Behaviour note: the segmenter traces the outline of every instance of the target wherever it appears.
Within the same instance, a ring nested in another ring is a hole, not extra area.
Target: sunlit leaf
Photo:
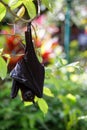
[[[83,116],[78,117],[78,120],[85,120],[86,119],[87,121],[87,115]]]
[[[67,98],[74,102],[76,102],[76,97],[73,95],[69,93],[69,94],[66,95]]]
[[[17,15],[19,18],[22,18],[25,13],[25,7],[23,6],[18,10]],[[18,20],[18,18],[15,19]]]
[[[70,74],[70,78],[73,82],[77,82],[79,78],[80,77],[76,74],[72,74],[71,76]]]
[[[25,0],[23,3],[25,6],[28,12],[28,14],[30,17],[31,18],[35,17],[36,15],[36,9],[34,4],[32,0]]]
[[[50,89],[46,87],[44,87],[43,93],[48,96],[53,97],[54,97],[54,96]]]
[[[51,12],[52,10],[53,5],[52,7],[53,3],[51,0],[42,0],[42,2]]]
[[[10,0],[2,0],[7,4],[8,4]]]
[[[79,61],[75,62],[74,62],[67,65],[67,67],[71,67],[69,66],[73,67],[77,67],[78,69],[79,65]]]
[[[4,5],[0,2],[0,21],[3,19],[6,14],[6,9]]]
[[[13,10],[17,8],[21,5],[22,5],[23,1],[21,0],[10,0],[9,5],[11,8]]]
[[[35,97],[34,102],[37,102],[39,98],[36,96]]]
[[[21,0],[9,0],[9,6],[11,6],[15,4],[19,1]]]
[[[65,64],[66,66],[67,61],[64,59],[62,59],[58,57],[57,57],[56,61],[57,60],[55,64],[56,67],[60,68],[64,66]]]
[[[4,57],[9,58],[10,58],[10,55],[8,54],[3,54]]]
[[[6,77],[7,73],[7,65],[4,59],[0,56],[0,76],[2,80]]]
[[[76,62],[74,62],[67,65],[65,65],[59,69],[63,69],[64,71],[64,69],[69,72],[74,72],[76,68],[77,69],[80,69],[80,66],[78,61]]]
[[[2,54],[3,50],[3,48],[1,48],[0,51],[0,56]]]
[[[45,100],[41,98],[39,98],[38,101],[38,105],[41,111],[45,114],[48,112],[48,106]]]
[[[32,102],[24,102],[24,106],[29,106],[33,104]]]
[[[67,71],[70,72],[74,72],[75,70],[75,68],[70,66],[71,67],[67,67]]]
[[[7,60],[7,67],[10,61],[10,57],[11,58],[9,54],[3,54],[3,58],[4,56]]]

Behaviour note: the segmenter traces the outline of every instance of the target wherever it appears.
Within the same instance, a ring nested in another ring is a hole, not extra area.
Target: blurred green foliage
[[[87,86],[86,88],[87,83],[86,80],[87,74],[82,72],[78,66],[78,62],[67,65],[65,65],[65,60],[60,61],[60,59],[57,59],[55,64],[52,64],[47,67],[46,66],[46,70],[45,87],[50,88],[51,92],[55,95],[54,96],[52,95],[49,97],[45,95],[42,97],[47,101],[49,108],[47,114],[44,115],[38,107],[37,103],[34,105],[24,106],[24,103],[23,103],[20,98],[20,94],[15,100],[10,99],[10,94],[12,82],[8,75],[7,77],[4,81],[0,80],[0,130],[26,130],[24,129],[29,130],[27,129],[34,130],[61,130],[86,130],[87,128],[87,118],[86,120],[87,104],[86,98],[87,92]]]

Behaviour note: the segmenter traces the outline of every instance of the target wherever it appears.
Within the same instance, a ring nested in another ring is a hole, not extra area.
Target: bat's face
[[[21,93],[23,101],[28,101],[33,102],[35,97],[35,96],[34,92],[23,84],[19,82],[18,83],[19,88],[21,91]]]
[[[23,93],[22,91],[22,97],[24,101],[34,101],[34,98],[35,96],[31,90],[29,90]]]

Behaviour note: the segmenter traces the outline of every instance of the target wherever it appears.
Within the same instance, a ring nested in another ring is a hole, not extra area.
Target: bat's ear
[[[18,93],[19,87],[17,84],[17,81],[14,79],[13,81],[11,93],[11,98],[15,98],[16,97]]]

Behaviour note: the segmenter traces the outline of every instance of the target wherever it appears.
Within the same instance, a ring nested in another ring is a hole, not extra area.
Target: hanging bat
[[[23,58],[17,63],[15,67],[11,72],[10,74],[13,79],[12,91],[11,92],[11,97],[14,98],[16,97],[19,89],[21,90],[22,98],[25,101],[32,101],[32,102],[34,101],[34,97],[36,96],[40,98],[43,96],[43,92],[44,76],[45,74],[44,65],[41,64],[38,59],[35,53],[35,52],[32,40],[31,23],[29,23],[28,26],[28,28],[26,32],[25,33],[25,39],[26,43],[25,54]]]

